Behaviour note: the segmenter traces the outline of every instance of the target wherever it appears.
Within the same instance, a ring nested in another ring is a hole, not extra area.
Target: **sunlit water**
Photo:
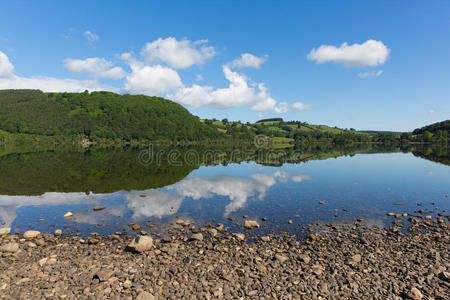
[[[105,234],[132,229],[127,225],[138,223],[144,230],[158,230],[172,226],[178,218],[194,221],[196,225],[223,223],[233,231],[242,230],[243,215],[248,215],[250,219],[259,220],[264,216],[268,222],[259,222],[267,227],[261,230],[287,231],[302,234],[304,225],[315,223],[350,223],[360,217],[367,223],[385,227],[393,220],[386,216],[387,212],[403,213],[423,209],[433,214],[450,210],[450,170],[449,166],[416,157],[409,153],[389,153],[360,154],[294,164],[285,164],[280,167],[265,166],[252,162],[213,166],[201,166],[175,179],[169,184],[159,188],[150,188],[139,190],[121,190],[105,193],[86,193],[80,189],[67,192],[46,192],[34,196],[32,191],[25,196],[10,190],[7,195],[0,195],[0,213],[1,227],[11,227],[13,232],[34,229],[46,232],[59,228],[68,232],[79,229],[84,234],[95,232]],[[145,186],[150,177],[144,177],[138,186]],[[71,219],[62,217],[68,210],[74,214]],[[105,206],[105,210],[93,211],[93,206]],[[153,229],[148,229],[147,224],[154,224]],[[37,187],[45,186],[45,182],[39,183]],[[39,169],[34,176],[39,178]],[[163,172],[154,176],[164,176]]]

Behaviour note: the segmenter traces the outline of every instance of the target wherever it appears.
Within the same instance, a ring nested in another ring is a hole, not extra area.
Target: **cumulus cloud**
[[[204,79],[202,75],[201,74],[197,74],[196,76],[196,80],[199,81],[203,81]]]
[[[67,70],[73,73],[86,73],[94,77],[101,78],[108,78],[119,79],[124,77],[126,73],[121,67],[113,67],[113,63],[103,58],[94,57],[92,58],[87,58],[83,60],[79,59],[74,59],[68,58],[64,60],[64,64]]]
[[[134,63],[130,65],[132,72],[126,76],[125,86],[124,89],[129,92],[137,94],[156,95],[173,90],[174,89],[184,87],[178,74],[175,70],[159,65],[150,66]]]
[[[320,64],[322,63],[331,62],[348,67],[360,67],[371,66],[371,67],[384,64],[388,57],[390,50],[386,47],[382,41],[369,40],[361,44],[356,43],[352,45],[349,45],[345,42],[339,47],[331,45],[323,45],[316,49],[315,48],[307,55],[307,59],[315,61]]]
[[[300,111],[303,111],[308,110],[312,108],[312,104],[304,104],[301,102],[296,102],[291,105],[292,109]]]
[[[88,41],[92,43],[98,41],[100,37],[99,36],[99,35],[94,33],[89,30],[86,30],[83,34],[87,39]]]
[[[383,74],[383,70],[378,70],[380,71],[372,72],[367,72],[359,73],[358,76],[360,78],[374,77],[378,77],[382,75]]]
[[[1,50],[0,53],[0,78],[12,78],[14,75],[14,67],[9,60],[8,56],[4,53]]]
[[[179,41],[174,37],[170,37],[165,39],[160,38],[153,42],[147,43],[142,50],[141,54],[146,63],[164,63],[173,68],[178,69],[185,69],[196,64],[201,64],[205,61],[213,57],[216,53],[214,47],[208,45],[208,40],[200,40],[192,42],[186,39],[183,39]]]
[[[234,60],[230,63],[229,64],[230,67],[237,68],[241,68],[248,67],[252,68],[259,69],[262,64],[268,59],[268,55],[266,55],[259,57],[253,55],[249,53],[243,53],[240,58]]]
[[[84,80],[64,79],[48,77],[21,77],[14,74],[14,66],[9,61],[8,57],[2,52],[0,52],[0,78],[0,89],[39,89],[46,92],[81,92],[85,90],[95,91],[106,90],[116,92],[119,90],[109,86],[100,84],[97,80]]]
[[[274,109],[274,111],[277,113],[281,113],[279,114],[285,113],[289,111],[288,103],[286,102],[280,102]]]
[[[194,84],[190,87],[181,88],[173,94],[168,96],[181,103],[192,107],[209,106],[216,108],[222,109],[243,106],[251,106],[252,110],[260,111],[273,110],[277,101],[271,97],[263,83],[253,84],[248,82],[248,79],[243,75],[233,71],[227,66],[223,66],[223,71],[226,78],[230,83],[227,88],[215,89],[210,86],[202,86]]]

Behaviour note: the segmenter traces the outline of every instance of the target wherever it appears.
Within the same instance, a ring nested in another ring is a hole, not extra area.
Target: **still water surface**
[[[376,153],[361,153],[350,156],[341,156],[317,160],[313,159],[297,163],[285,163],[281,166],[271,166],[249,161],[224,165],[178,166],[144,166],[137,161],[138,153],[130,150],[126,153],[116,153],[111,156],[106,152],[99,155],[48,153],[7,155],[0,158],[0,170],[3,174],[0,186],[0,227],[11,227],[12,231],[23,232],[32,228],[45,232],[52,231],[57,228],[69,231],[79,229],[84,234],[95,232],[106,234],[130,229],[129,224],[139,223],[143,229],[148,230],[146,224],[153,224],[154,228],[166,228],[175,223],[177,217],[200,224],[211,223],[223,223],[234,231],[241,230],[242,216],[247,215],[252,219],[268,218],[263,230],[287,231],[302,235],[304,225],[315,223],[350,223],[361,217],[366,223],[387,227],[393,219],[386,216],[387,212],[403,213],[422,209],[434,214],[450,209],[450,166],[402,152]],[[70,219],[62,217],[68,210],[74,214]],[[93,206],[105,206],[105,210],[93,211]],[[233,223],[227,218],[234,218]]]

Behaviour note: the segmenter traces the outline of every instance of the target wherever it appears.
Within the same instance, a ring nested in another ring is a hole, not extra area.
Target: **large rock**
[[[136,300],[156,300],[156,297],[151,294],[147,292],[143,291],[144,292],[140,292],[136,298]]]
[[[411,288],[407,295],[410,298],[416,300],[421,300],[423,297],[422,293],[416,288],[414,287],[412,288]]]
[[[0,236],[7,235],[11,232],[11,228],[7,227],[5,228],[0,228]]]
[[[7,252],[14,253],[18,251],[19,249],[19,245],[18,243],[10,242],[12,243],[7,243],[1,246],[0,247],[0,252]]]
[[[33,230],[28,230],[30,231],[26,231],[23,236],[26,239],[31,239],[39,237],[41,234],[41,232]]]
[[[247,229],[251,230],[252,229],[258,229],[260,226],[258,222],[253,220],[246,220],[244,223],[244,228]]]
[[[147,251],[151,249],[153,245],[153,239],[149,236],[138,236],[128,245],[127,249],[130,251],[140,253]]]
[[[197,234],[193,234],[190,239],[192,240],[196,240],[201,241],[203,240],[203,235],[200,233],[195,233]]]

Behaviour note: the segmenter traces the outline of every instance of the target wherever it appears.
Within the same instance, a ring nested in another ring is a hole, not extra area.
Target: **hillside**
[[[425,134],[423,133],[428,132],[434,135],[441,135],[447,133],[447,135],[450,131],[450,119],[444,121],[431,124],[414,130],[413,133],[414,135]]]
[[[40,135],[47,136],[63,136],[84,135],[91,139],[99,138],[128,140],[135,139],[170,140],[198,140],[210,138],[224,138],[223,134],[204,124],[181,105],[163,98],[138,95],[119,95],[111,92],[57,93],[44,93],[38,90],[0,90],[0,129],[3,133]]]

